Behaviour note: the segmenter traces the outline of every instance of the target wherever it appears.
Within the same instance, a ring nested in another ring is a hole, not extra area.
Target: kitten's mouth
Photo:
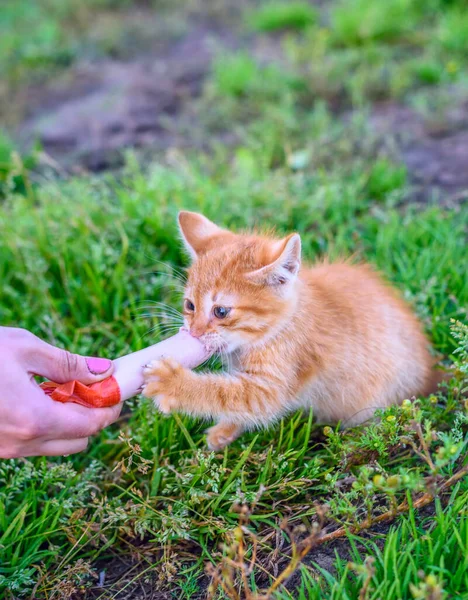
[[[207,334],[200,338],[205,347],[208,352],[212,353],[220,353],[228,350],[228,344],[216,334]]]
[[[199,338],[200,342],[204,345],[205,349],[211,354],[224,352],[228,350],[228,343],[224,340],[216,333],[207,333]],[[189,333],[190,333],[187,327],[184,326],[180,329]]]

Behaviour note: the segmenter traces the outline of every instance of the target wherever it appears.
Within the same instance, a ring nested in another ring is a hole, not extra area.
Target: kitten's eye
[[[195,309],[195,307],[193,303],[189,299],[185,299],[184,304],[185,309],[190,312],[193,312]]]
[[[213,310],[213,312],[216,318],[220,319],[224,319],[229,313],[231,309],[221,306],[215,306]]]

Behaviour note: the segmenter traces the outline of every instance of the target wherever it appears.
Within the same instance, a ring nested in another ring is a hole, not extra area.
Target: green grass
[[[336,3],[331,13],[331,26],[336,42],[348,46],[359,45],[378,40],[386,42],[396,41],[411,32],[417,21],[418,13],[416,9],[417,3],[412,0],[388,0],[388,2],[375,2],[371,0],[353,0]]]
[[[30,177],[30,173],[37,163],[36,152],[31,152],[25,156],[21,156],[11,139],[0,129],[0,199],[4,198],[8,192],[19,193],[25,195],[31,195],[33,186]]]
[[[398,527],[392,527],[380,544],[375,541],[350,536],[351,546],[350,563],[337,557],[337,572],[331,576],[317,565],[318,571],[323,573],[323,579],[318,583],[307,568],[302,570],[300,587],[291,594],[287,593],[279,595],[280,599],[317,600],[326,597],[332,600],[350,600],[357,597],[365,579],[369,576],[370,582],[367,596],[368,600],[412,598],[420,599],[457,597],[464,598],[468,596],[468,565],[465,550],[468,539],[468,521],[466,517],[467,489],[466,483],[455,489],[445,510],[437,501],[434,515],[419,521],[415,510],[403,518]],[[373,562],[366,561],[366,557],[373,557]]]
[[[79,56],[101,56],[114,52],[119,39],[123,34],[123,30],[116,21],[100,21],[101,16],[114,15],[127,9],[133,4],[132,0],[50,0],[25,0],[19,3],[14,0],[5,0],[0,11],[0,73],[10,86],[24,84],[33,80],[42,81],[60,72],[73,63]],[[93,25],[101,23],[97,31],[93,29]]]
[[[247,97],[253,102],[275,101],[290,90],[299,89],[303,86],[299,77],[292,76],[273,64],[261,66],[245,52],[239,52],[231,55],[220,56],[213,62],[213,85],[215,92],[221,95],[234,98]]]
[[[438,40],[444,49],[456,55],[466,59],[468,55],[468,16],[466,8],[453,8],[445,12],[442,16],[437,34]]]
[[[48,6],[44,3],[36,3],[30,2],[20,10],[16,2],[6,2],[2,7],[2,14],[0,20],[0,51],[2,72],[13,78],[19,77],[21,69],[29,70],[53,64],[68,63],[71,58],[72,50],[61,29],[61,17],[58,3]]]
[[[238,96],[246,94],[252,87],[257,84],[258,76],[260,71],[254,60],[249,57],[246,53],[240,53],[233,56],[218,58],[214,65],[214,78],[215,84],[220,93],[232,96]]]
[[[265,3],[258,8],[255,12],[251,12],[248,16],[247,21],[254,29],[265,32],[287,29],[294,29],[301,30],[315,23],[317,19],[317,12],[308,2],[294,1],[287,2],[281,1],[271,1]]]
[[[435,515],[424,516],[410,505],[429,488],[440,485],[466,464],[468,410],[461,391],[468,386],[468,330],[451,319],[467,323],[468,287],[466,280],[468,213],[464,204],[449,209],[427,197],[424,204],[412,205],[412,176],[398,159],[389,139],[382,140],[368,123],[373,98],[399,98],[423,102],[426,84],[443,95],[445,83],[463,82],[464,55],[459,46],[448,49],[441,31],[461,2],[432,2],[432,14],[407,1],[373,2],[355,1],[331,6],[298,34],[290,17],[278,19],[280,3],[264,4],[251,14],[264,14],[263,30],[290,28],[282,43],[286,63],[268,65],[247,51],[216,57],[203,97],[195,103],[200,126],[211,141],[210,152],[176,154],[142,165],[136,155],[128,154],[125,168],[116,175],[55,177],[50,172],[32,173],[33,157],[21,159],[6,139],[0,144],[0,323],[28,328],[48,341],[79,353],[117,356],[143,347],[170,334],[174,323],[154,301],[180,308],[180,275],[185,265],[175,219],[179,208],[200,211],[226,227],[275,226],[280,234],[296,230],[302,235],[305,260],[354,254],[373,263],[401,290],[421,318],[436,350],[457,365],[457,378],[431,398],[385,411],[380,423],[345,431],[316,427],[310,414],[296,414],[269,430],[249,433],[218,455],[205,450],[204,423],[177,416],[162,418],[145,399],[131,400],[120,422],[97,436],[86,453],[68,458],[4,461],[0,466],[0,593],[7,598],[41,598],[81,596],[97,582],[97,573],[121,557],[139,564],[124,580],[99,590],[103,598],[117,597],[148,578],[169,598],[196,598],[209,582],[203,567],[207,563],[241,594],[247,589],[239,568],[231,569],[229,557],[251,558],[255,539],[259,552],[247,584],[253,590],[269,587],[291,562],[290,543],[299,542],[318,519],[318,506],[327,505],[327,527],[347,526],[346,545],[338,547],[333,572],[324,571],[313,552],[298,569],[296,576],[270,598],[396,599],[467,597],[468,536],[466,515],[467,479],[462,479],[435,502]],[[387,537],[363,537],[362,522],[407,500],[411,507],[393,523]],[[233,132],[238,142],[229,149],[215,137],[218,130]],[[360,108],[342,120],[335,104]],[[27,45],[24,29],[14,43],[18,49]],[[409,26],[414,18],[423,28],[415,33]],[[239,517],[239,505],[249,506],[249,514]],[[218,585],[215,598],[228,598]],[[419,423],[427,454],[417,433]]]
[[[297,105],[310,107],[318,98],[342,105],[364,106],[368,103],[390,99],[404,99],[417,88],[452,83],[466,85],[467,60],[466,47],[466,4],[461,0],[446,3],[438,0],[422,3],[415,0],[390,0],[386,2],[370,0],[353,0],[349,2],[332,2],[295,35],[291,32],[279,39],[272,36],[271,40],[284,52],[281,68],[300,84],[293,86],[287,85],[287,79],[276,81],[275,95],[265,95],[260,100],[263,104],[277,101],[279,97],[293,97]],[[258,22],[258,28],[268,33],[270,21],[276,24],[277,6],[267,2],[247,12],[247,22],[252,23]],[[245,53],[249,66],[245,65],[236,68],[227,64],[223,78],[236,79],[237,73],[249,70],[251,79],[255,82],[254,71],[261,72],[256,60],[255,52]],[[250,82],[242,87],[242,94],[247,97],[248,104],[243,111],[250,115],[259,109],[258,86]],[[230,95],[230,85],[216,87],[221,97]],[[213,74],[214,82],[219,79],[219,71],[216,67]],[[229,113],[233,119],[238,116],[231,108]],[[295,3],[288,3],[289,11]],[[263,81],[259,75],[257,81]]]

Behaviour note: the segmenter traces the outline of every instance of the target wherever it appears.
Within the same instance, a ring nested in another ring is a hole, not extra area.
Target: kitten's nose
[[[190,333],[193,337],[198,338],[199,338],[206,332],[199,327],[193,327],[191,328],[190,329]]]

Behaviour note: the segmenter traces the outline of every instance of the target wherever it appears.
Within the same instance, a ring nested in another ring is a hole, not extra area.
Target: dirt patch
[[[468,129],[439,138],[428,137],[420,143],[403,151],[403,158],[410,172],[416,181],[425,188],[433,189],[437,192],[444,192],[449,194],[444,202],[449,203],[468,196]]]
[[[45,152],[62,166],[80,165],[95,172],[121,164],[123,149],[149,147],[155,151],[170,147],[189,145],[191,140],[181,134],[183,123],[189,121],[191,116],[190,101],[199,96],[213,56],[234,43],[231,35],[219,27],[197,24],[186,34],[156,54],[151,53],[129,62],[109,59],[93,64],[75,66],[63,81],[56,83],[41,94],[39,105],[20,129],[20,138],[25,146],[39,140]]]
[[[193,564],[198,558],[199,548],[189,543],[180,543],[167,561],[163,560],[163,553],[159,547],[147,542],[132,547],[131,553],[120,553],[111,559],[101,559],[92,566],[98,577],[87,590],[74,595],[73,600],[111,600],[117,596],[123,600],[165,600],[176,597],[175,590],[180,596],[180,587],[174,585],[175,580],[179,583],[178,577],[180,570]],[[190,589],[185,597],[195,600],[201,600],[206,598],[206,591],[210,582],[210,577],[202,573],[197,582],[197,589]]]
[[[410,108],[390,103],[381,106],[374,112],[371,123],[378,135],[390,135],[395,138],[400,157],[407,166],[410,180],[414,187],[413,199],[424,201],[435,198],[448,206],[468,199],[468,101],[446,113],[442,118],[429,121]]]

